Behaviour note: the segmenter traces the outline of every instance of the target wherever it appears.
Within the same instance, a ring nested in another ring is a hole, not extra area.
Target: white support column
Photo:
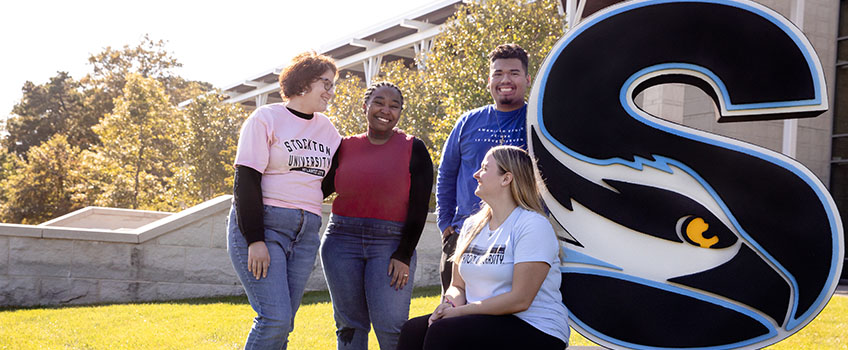
[[[782,153],[792,158],[796,158],[797,143],[798,121],[797,119],[788,119],[784,121],[783,128],[783,132]]]
[[[795,159],[797,151],[798,123],[798,119],[789,119],[784,120],[783,131],[782,153]],[[790,16],[790,20],[803,32],[803,27],[804,23],[803,19],[804,15],[805,0],[795,0]]]
[[[805,1],[806,0],[795,0],[794,5],[795,5],[791,12],[791,20],[797,27],[803,31],[804,25]]]
[[[379,73],[379,71],[382,59],[382,56],[373,56],[363,61],[363,62],[366,85],[370,86],[373,77],[376,77]]]
[[[419,42],[414,44],[414,49],[416,57],[418,60],[417,64],[417,68],[420,70],[426,69],[426,65],[427,57],[431,51],[433,43],[434,37],[429,39],[424,39]]]
[[[266,92],[265,94],[261,94],[256,96],[255,99],[255,103],[257,108],[266,104],[267,104],[267,101],[268,95]]]
[[[566,20],[566,24],[568,28],[572,28],[576,25],[577,17],[576,19],[578,9],[577,2],[579,0],[566,0],[566,8],[564,9],[565,13]]]

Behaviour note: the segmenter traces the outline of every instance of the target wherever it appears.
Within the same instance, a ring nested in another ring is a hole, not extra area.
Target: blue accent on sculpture
[[[572,263],[579,264],[592,265],[609,268],[621,271],[623,270],[622,268],[617,266],[576,251],[572,249],[566,249],[565,247],[561,247],[565,257],[562,261],[562,263]],[[565,268],[561,267],[561,271]]]
[[[778,335],[778,332],[772,323],[758,313],[721,299],[698,293],[682,288],[610,271],[603,271],[584,268],[562,268],[562,273],[577,273],[604,276],[627,281],[648,286],[676,294],[683,295],[738,312],[762,324],[765,328],[769,330],[767,334],[736,343],[710,347],[698,348],[707,350],[735,348],[753,344],[760,342]],[[636,344],[613,338],[595,330],[575,316],[569,311],[569,315],[571,315],[571,319],[583,329],[588,330],[602,339],[610,343],[619,345],[634,349],[643,350],[650,350],[667,349],[663,348]]]
[[[670,63],[657,65],[643,69],[629,78],[622,87],[619,98],[622,106],[631,117],[645,124],[663,131],[700,142],[737,151],[775,164],[793,173],[805,182],[815,192],[827,214],[831,232],[831,240],[837,243],[839,234],[836,220],[837,216],[828,204],[828,195],[820,190],[815,181],[794,165],[774,156],[741,146],[691,133],[654,122],[644,117],[630,107],[629,98],[626,93],[636,79],[652,72],[669,69],[685,69],[699,72],[711,78],[718,88],[719,97],[724,103],[727,110],[741,110],[816,105],[821,103],[824,91],[818,78],[820,74],[813,60],[814,56],[796,33],[782,21],[759,8],[742,3],[717,0],[700,0],[699,2],[733,6],[759,15],[777,26],[787,34],[801,51],[806,60],[813,78],[815,98],[810,100],[761,103],[733,105],[730,101],[728,92],[719,78],[705,67],[681,63]],[[670,173],[672,165],[688,173],[705,188],[720,206],[744,240],[752,246],[780,271],[790,282],[793,292],[793,304],[786,329],[791,331],[814,313],[822,303],[826,302],[827,293],[831,288],[838,264],[833,258],[831,262],[828,281],[810,309],[798,317],[794,317],[798,306],[798,285],[796,279],[755,241],[743,229],[718,195],[700,175],[680,161],[656,155],[654,161],[635,156],[633,162],[620,158],[596,159],[577,153],[564,145],[551,135],[544,125],[543,112],[539,109],[537,115],[539,129],[546,139],[567,154],[581,161],[597,165],[621,164],[641,171],[645,165]],[[550,57],[558,57],[567,46],[585,30],[608,18],[633,9],[650,5],[692,1],[668,0],[655,0],[657,1],[629,3],[592,17],[572,29],[560,43],[551,50]],[[543,107],[544,91],[552,65],[546,61],[546,66],[542,67],[540,83],[540,90],[537,95],[537,105]]]

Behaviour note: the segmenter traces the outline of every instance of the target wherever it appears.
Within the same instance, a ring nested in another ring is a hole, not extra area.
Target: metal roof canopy
[[[408,64],[413,64],[416,53],[416,45],[421,45],[422,41],[430,40],[441,32],[441,26],[465,0],[444,0],[423,7],[321,47],[318,52],[336,59],[340,77],[348,74],[366,77],[365,67],[370,62],[379,66],[380,62],[389,62],[402,59]],[[230,85],[221,90],[230,97],[224,102],[239,103],[249,108],[268,103],[282,102],[278,80],[282,65],[255,75],[241,82]]]

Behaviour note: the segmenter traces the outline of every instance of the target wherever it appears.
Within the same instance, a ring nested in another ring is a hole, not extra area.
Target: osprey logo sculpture
[[[842,224],[828,190],[812,173],[793,159],[760,147],[664,121],[637,108],[632,99],[646,87],[678,81],[696,86],[714,98],[722,122],[815,117],[827,109],[828,104],[821,64],[807,39],[789,21],[763,6],[748,1],[653,1],[629,1],[599,12],[575,27],[555,46],[541,68],[532,91],[528,116],[528,141],[549,190],[544,199],[554,217],[567,232],[562,291],[575,328],[593,341],[612,348],[758,348],[783,340],[811,321],[823,308],[835,289],[844,253]]]

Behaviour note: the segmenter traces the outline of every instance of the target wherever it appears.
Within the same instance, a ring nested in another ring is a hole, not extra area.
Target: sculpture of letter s
[[[759,146],[686,127],[651,116],[633,103],[639,91],[663,83],[693,84],[713,98],[723,122],[815,117],[827,110],[828,104],[824,75],[816,53],[801,31],[774,11],[750,1],[720,0],[637,0],[618,4],[592,15],[566,33],[542,64],[530,97],[528,115],[528,143],[547,185],[544,201],[565,234],[562,293],[574,328],[595,342],[611,348],[658,349],[689,348],[759,348],[780,341],[806,325],[822,310],[836,288],[844,255],[843,228],[837,209],[825,186],[806,168],[791,158]]]

